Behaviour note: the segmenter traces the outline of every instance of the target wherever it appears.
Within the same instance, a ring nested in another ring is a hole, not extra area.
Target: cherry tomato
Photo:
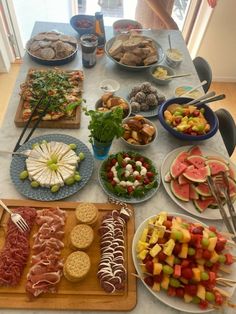
[[[200,113],[201,112],[197,109],[195,110],[194,110],[192,114],[193,114],[194,117],[198,117]]]
[[[116,186],[117,183],[113,180],[111,182],[112,186]]]
[[[114,175],[112,171],[110,171],[107,173],[107,177],[110,179],[113,179]]]
[[[111,164],[114,166],[116,163],[117,161],[114,157],[111,161]]]
[[[149,169],[150,167],[150,166],[147,162],[143,162],[143,167],[146,167],[144,168]]]
[[[150,183],[150,180],[149,179],[145,177],[143,181],[144,184],[146,185]]]
[[[130,195],[134,190],[135,189],[131,186],[129,186],[128,185],[127,190]]]
[[[127,164],[123,159],[122,163],[121,163],[123,168],[125,168]]]
[[[154,174],[153,173],[149,171],[149,172],[146,173],[146,175],[149,179],[150,178],[154,177]]]
[[[141,181],[142,180],[142,176],[141,175],[137,175],[135,178],[137,179],[135,180]]]

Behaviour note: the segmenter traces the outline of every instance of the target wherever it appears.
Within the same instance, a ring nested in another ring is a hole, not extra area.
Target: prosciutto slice
[[[28,259],[30,251],[29,238],[31,229],[34,223],[36,216],[36,211],[34,208],[26,207],[15,208],[13,212],[19,213],[25,220],[29,226],[29,230],[22,232],[17,228],[13,222],[9,219],[7,227],[5,242],[4,246],[0,254],[0,286],[16,286],[20,280]]]
[[[58,208],[51,208],[45,209],[37,211],[36,223],[39,227],[38,232],[34,235],[33,252],[30,269],[27,275],[26,291],[29,295],[36,297],[43,293],[55,293],[57,289],[57,285],[60,281],[62,275],[63,265],[62,258],[60,257],[64,244],[62,241],[64,234],[64,227],[66,218],[65,211],[63,211]]]

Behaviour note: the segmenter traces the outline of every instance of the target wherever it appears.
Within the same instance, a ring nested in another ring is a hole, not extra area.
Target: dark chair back
[[[236,126],[233,118],[229,111],[228,111],[225,109],[222,108],[215,111],[219,121],[219,130],[221,134],[225,145],[229,155],[230,157],[233,153],[236,145]]]
[[[199,56],[194,59],[193,60],[194,65],[198,75],[200,81],[206,80],[207,82],[208,83],[203,86],[203,88],[206,94],[209,89],[212,81],[212,71],[210,66],[208,62],[203,58]]]

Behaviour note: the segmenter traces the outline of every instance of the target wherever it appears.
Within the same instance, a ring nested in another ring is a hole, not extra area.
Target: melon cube
[[[192,268],[193,276],[193,280],[196,281],[201,281],[201,277],[200,276],[201,272],[199,268],[197,266],[196,268]]]
[[[160,291],[160,283],[154,282],[153,287],[152,285],[152,290],[158,292]]]
[[[209,241],[208,250],[212,252],[214,251],[217,241],[217,237],[213,237],[208,239]]]
[[[187,258],[188,252],[188,244],[187,243],[183,243],[181,249],[180,253],[177,255],[181,258]]]
[[[167,256],[165,260],[166,263],[172,267],[174,264],[175,256],[173,255],[169,255],[171,256]]]
[[[193,297],[187,294],[184,294],[184,300],[186,303],[190,303],[193,299]]]
[[[197,294],[197,295],[201,300],[205,300],[205,298],[206,290],[204,286],[200,285],[198,285]]]
[[[215,263],[218,261],[219,257],[219,255],[215,252],[217,251],[213,251],[212,254],[211,259],[210,257],[210,262]]]
[[[181,231],[183,235],[183,237],[181,241],[179,242],[186,243],[190,242],[191,238],[191,236],[190,232],[186,229],[181,229]]]
[[[169,282],[170,280],[168,275],[164,274],[163,277],[161,284],[161,287],[165,290],[167,290],[169,285]]]
[[[154,263],[153,266],[153,275],[159,275],[161,273],[163,266],[161,263]]]

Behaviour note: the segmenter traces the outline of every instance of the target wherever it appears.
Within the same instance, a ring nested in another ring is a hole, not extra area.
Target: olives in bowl
[[[176,137],[183,140],[189,140],[194,141],[207,139],[213,136],[217,131],[219,126],[217,117],[211,108],[204,104],[198,106],[194,105],[190,105],[186,104],[192,99],[185,97],[179,97],[170,99],[163,103],[160,107],[159,114],[159,118],[160,122],[166,130]]]

